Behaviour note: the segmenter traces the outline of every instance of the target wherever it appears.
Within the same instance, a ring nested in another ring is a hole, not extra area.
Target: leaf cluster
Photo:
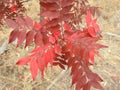
[[[13,18],[19,15],[21,15],[22,17],[23,13],[24,11],[25,13],[25,9],[23,5],[23,1],[21,0],[0,0],[0,25],[2,25],[3,21],[7,18],[11,19],[15,19]]]
[[[106,48],[106,46],[97,43],[97,41],[101,39],[101,31],[99,26],[97,23],[97,19],[92,17],[98,11],[97,7],[90,6],[87,0],[44,0],[39,2],[42,9],[39,16],[44,18],[39,21],[41,22],[36,22],[32,20],[29,16],[24,17],[24,18],[19,15],[14,19],[16,20],[12,20],[8,18],[5,20],[8,26],[12,28],[13,28],[13,30],[10,35],[9,42],[10,43],[16,40],[17,40],[17,46],[20,46],[25,40],[25,47],[29,46],[33,41],[35,43],[35,47],[34,49],[29,56],[27,56],[18,60],[17,65],[24,65],[29,63],[30,64],[30,68],[33,80],[35,80],[37,75],[39,69],[41,72],[43,78],[44,76],[44,71],[46,67],[47,67],[49,63],[51,66],[58,66],[62,69],[65,69],[65,67],[71,69],[72,83],[72,85],[75,85],[75,90],[90,90],[91,86],[98,89],[103,90],[103,87],[99,83],[103,81],[100,76],[95,73],[91,71],[89,67],[94,64],[94,59],[95,55],[100,56],[98,50],[102,48]],[[85,17],[86,25],[84,28],[81,27],[83,16]]]

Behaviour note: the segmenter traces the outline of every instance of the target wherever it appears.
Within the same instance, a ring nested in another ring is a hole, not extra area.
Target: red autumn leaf
[[[74,3],[71,3],[75,0],[62,0],[61,2],[61,6],[64,7],[72,5]]]
[[[74,5],[68,5],[70,6],[63,7],[61,11],[61,14],[67,14],[68,12],[66,11],[70,11],[73,6]]]
[[[51,2],[53,3],[47,2],[40,2],[40,5],[48,10],[54,10],[59,9],[59,7],[56,2]]]
[[[53,60],[54,57],[52,55],[54,52],[51,51],[51,49],[49,49],[46,51],[47,52],[42,55],[42,60],[44,67],[47,67],[48,63],[52,64],[54,59]],[[52,54],[51,54],[51,53],[52,53]]]
[[[73,75],[78,72],[76,69],[80,68],[79,67],[79,63],[76,63],[72,62],[67,64],[70,64],[68,65],[73,64],[75,66],[71,68],[71,75]],[[70,60],[69,59],[69,61],[70,61]],[[76,72],[76,71],[77,71],[77,72]]]
[[[42,78],[44,78],[44,71],[45,67],[43,63],[45,63],[41,60],[43,59],[37,58],[38,67],[41,72]]]
[[[63,21],[68,21],[72,19],[74,15],[72,14],[74,13],[66,13],[68,14],[63,14],[60,19],[61,21],[65,20]]]
[[[92,22],[92,16],[90,12],[88,11],[86,16],[86,20],[87,26],[91,26],[90,25]]]
[[[18,65],[24,65],[28,63],[29,61],[30,63],[31,57],[26,57],[24,58],[19,59],[16,63]]]
[[[47,50],[46,57],[49,57],[46,59],[50,59],[48,60],[51,65],[52,65],[55,57],[54,49],[52,48],[50,48]],[[48,55],[50,56],[47,56]]]
[[[87,76],[89,80],[89,81],[93,81],[102,82],[103,81],[101,77],[97,74],[92,72],[89,70],[88,69]]]
[[[96,81],[91,81],[90,84],[95,88],[100,90],[104,90],[102,86]]]
[[[22,44],[26,37],[26,31],[24,30],[20,30],[18,33],[18,39],[17,46],[23,45]]]
[[[60,26],[61,25],[57,25],[55,26],[54,26],[47,28],[49,31],[53,33],[57,30],[59,30]]]
[[[68,37],[66,38],[70,41],[73,41],[78,35],[77,31],[76,33],[75,33]],[[69,46],[69,45],[68,44],[68,46]]]
[[[33,59],[33,60],[30,61],[30,68],[33,80],[35,80],[38,73],[38,65],[37,61]]]
[[[32,28],[33,26],[33,21],[28,15],[25,20],[27,26]]]
[[[88,32],[92,37],[96,37],[96,33],[95,28],[90,26],[89,28],[88,26]]]
[[[41,32],[37,32],[34,38],[34,41],[36,46],[40,46],[41,45],[43,40],[43,36],[42,36]]]
[[[56,11],[45,11],[47,12],[43,12],[42,11],[41,16],[48,17],[51,19],[53,19],[58,18],[60,13]]]
[[[47,44],[41,47],[37,48],[33,51],[31,56],[34,58],[36,58],[38,66],[38,67],[40,70],[43,78],[44,76],[44,70],[47,66],[49,62],[52,66],[54,60],[55,54],[53,49],[51,45],[52,44]],[[42,54],[41,55],[41,56],[38,55]]]
[[[39,53],[43,50],[44,50],[52,44],[48,43],[40,47],[36,48],[33,50],[32,49],[32,53]]]
[[[99,25],[95,22],[97,22],[97,19],[93,19],[95,20],[92,20],[92,25],[95,29],[96,33],[100,34],[101,32]]]
[[[99,25],[95,23],[93,23],[93,27],[94,27],[96,32],[100,34],[101,32]]]
[[[93,21],[92,19],[92,25],[96,23],[97,23],[97,19],[96,17]]]
[[[91,87],[90,82],[91,81],[87,82],[87,83],[83,88],[83,90],[90,90]]]
[[[21,27],[25,26],[25,20],[20,16],[18,16],[15,18],[17,23],[18,23],[19,27]]]
[[[48,54],[47,56],[48,52],[44,53],[42,56],[42,60],[44,67],[48,67],[47,66],[49,62],[50,56]]]
[[[10,43],[11,43],[16,40],[19,33],[19,30],[16,29],[14,30],[10,33],[9,42]]]
[[[79,71],[74,73],[75,74],[71,73],[73,74],[72,79],[72,85],[76,83],[77,83],[77,81],[81,78],[83,73],[82,69],[79,69],[81,70],[77,70]]]
[[[80,80],[76,85],[76,86],[75,90],[80,90],[83,86],[84,88],[84,84],[85,85],[87,80],[85,75],[81,77]]]
[[[26,36],[26,42],[25,47],[26,47],[31,44],[34,38],[35,32],[32,30],[28,32]]]
[[[46,2],[52,3],[56,2],[56,3],[60,1],[57,0],[46,0]]]
[[[94,56],[98,54],[97,53],[95,50],[90,50],[89,52],[89,56],[92,63],[93,65],[94,63]]]
[[[39,24],[41,23],[35,22],[34,21],[34,26],[33,26],[35,30],[39,30],[43,27]]]
[[[56,26],[59,22],[59,19],[53,19],[49,21],[46,25],[47,28]]]
[[[9,27],[14,28],[18,28],[18,25],[14,20],[10,19],[6,19],[5,21]]]

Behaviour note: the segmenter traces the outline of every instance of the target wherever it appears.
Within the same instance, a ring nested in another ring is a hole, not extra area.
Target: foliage
[[[13,19],[15,19],[13,18],[19,15],[23,16],[22,15],[22,12],[25,12],[25,7],[24,9],[22,2],[23,4],[22,0],[0,0],[0,25],[2,25],[2,21],[6,19],[6,18]]]
[[[37,75],[39,69],[41,72],[43,78],[44,76],[44,71],[46,67],[47,67],[49,63],[51,66],[57,66],[57,65],[62,68],[60,69],[65,69],[65,67],[71,68],[72,84],[76,86],[75,90],[90,90],[91,86],[98,89],[103,90],[103,88],[100,84],[101,81],[103,81],[100,76],[90,70],[89,67],[90,66],[94,64],[94,57],[95,55],[100,56],[98,52],[98,50],[102,48],[106,48],[106,46],[98,44],[97,41],[101,39],[101,31],[99,26],[97,23],[97,19],[93,19],[92,15],[96,15],[94,13],[98,11],[98,7],[90,6],[87,0],[44,0],[39,2],[42,9],[39,16],[44,18],[39,22],[36,22],[32,20],[29,16],[23,17],[17,13],[15,8],[10,8],[12,13],[16,12],[17,16],[13,18],[15,19],[8,18],[4,19],[9,27],[13,28],[13,30],[10,35],[9,42],[10,43],[11,43],[17,39],[17,46],[18,46],[22,45],[25,40],[25,47],[29,46],[33,41],[35,43],[35,47],[34,49],[29,56],[22,58],[18,60],[17,65],[24,65],[30,63],[30,68],[33,80],[35,80]],[[84,15],[85,17],[86,21],[86,25],[83,29],[81,26],[83,19]],[[22,3],[15,5],[18,6]],[[14,6],[13,2],[12,5]],[[6,12],[6,10],[3,11]]]

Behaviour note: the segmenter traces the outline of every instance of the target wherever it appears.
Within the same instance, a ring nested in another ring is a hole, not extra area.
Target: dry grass
[[[0,90],[74,90],[74,87],[71,88],[70,85],[70,80],[69,71],[64,71],[64,73],[62,72],[60,68],[56,67],[57,68],[48,68],[45,73],[45,79],[42,80],[40,77],[40,73],[37,78],[37,80],[33,81],[32,81],[30,73],[29,68],[28,66],[20,67],[15,65],[16,60],[20,58],[21,57],[26,56],[32,49],[33,48],[32,45],[26,49],[25,50],[22,46],[18,48],[15,47],[15,44],[11,44],[7,45],[7,51],[2,54],[0,54]],[[93,70],[103,77],[104,81],[102,84],[105,89],[106,90],[120,90],[120,54],[119,56],[120,50],[120,25],[120,1],[118,0],[90,0],[90,2],[92,5],[96,5],[100,7],[101,7],[101,12],[99,16],[99,20],[98,20],[102,30],[103,30],[103,39],[100,43],[107,45],[109,48],[99,51],[104,59],[104,60],[99,59],[101,58],[96,58],[96,62],[94,66],[95,67],[92,67]],[[25,3],[26,9],[27,7],[29,11],[27,12],[35,21],[39,20],[39,16],[36,15],[36,13],[39,13],[39,6],[36,2],[40,0],[31,0],[27,3]],[[8,29],[3,27],[0,31],[0,46],[6,39],[7,41],[10,31]],[[62,78],[61,76],[62,74]]]

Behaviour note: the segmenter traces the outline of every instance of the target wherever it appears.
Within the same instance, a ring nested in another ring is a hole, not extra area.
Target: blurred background
[[[24,48],[23,46],[16,48],[16,47],[15,43],[9,44],[7,44],[8,38],[11,30],[10,29],[5,27],[1,27],[0,30],[0,90],[74,90],[74,87],[71,87],[71,77],[69,74],[70,70],[62,70],[58,67],[50,68],[49,66],[45,72],[45,78],[43,79],[41,78],[40,73],[35,81],[32,80],[29,68],[29,66],[20,67],[15,65],[16,61],[20,58],[25,56],[28,55],[33,48],[33,45],[31,45],[25,49]],[[103,80],[102,84],[105,90],[120,90],[120,0],[89,0],[90,4],[96,6],[100,7],[100,13],[98,17],[98,22],[101,28],[102,32],[103,38],[99,43],[109,46],[107,49],[104,49],[100,50],[101,55],[104,59],[98,58],[96,56],[96,60],[94,66],[90,68],[102,77],[104,81]],[[38,17],[39,11],[39,5],[38,0],[27,0],[29,1],[24,3],[24,4],[27,9],[27,14],[33,19],[37,21],[39,20],[39,15]]]

